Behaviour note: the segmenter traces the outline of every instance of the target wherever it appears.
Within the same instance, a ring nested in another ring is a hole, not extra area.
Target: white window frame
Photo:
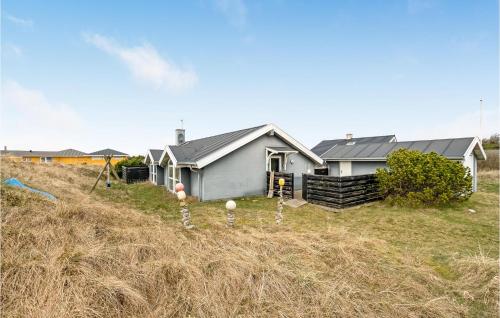
[[[176,167],[170,158],[167,163],[167,176],[168,174],[167,183],[167,189],[172,192],[175,192],[175,185],[178,183],[182,182],[181,173],[180,168],[176,168]],[[172,167],[172,176],[170,173],[170,167]],[[170,188],[170,181],[172,181],[172,188]],[[178,177],[177,175],[177,169],[179,173]]]
[[[151,164],[150,165],[150,181],[156,184],[157,178],[157,168],[155,164],[153,163]]]

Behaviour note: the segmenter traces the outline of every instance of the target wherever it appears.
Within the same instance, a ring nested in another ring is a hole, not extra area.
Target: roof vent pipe
[[[351,133],[347,133],[346,135],[346,139],[349,140],[351,140],[353,138],[353,134]]]

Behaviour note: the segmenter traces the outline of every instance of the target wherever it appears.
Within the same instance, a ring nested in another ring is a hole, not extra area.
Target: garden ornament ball
[[[285,179],[284,178],[280,178],[279,180],[279,184],[280,186],[284,186],[285,184]]]
[[[229,210],[234,210],[236,208],[236,204],[235,201],[231,200],[227,201],[226,205],[226,209]]]
[[[186,195],[184,191],[181,191],[177,192],[177,198],[180,200],[182,200],[186,199]]]
[[[175,186],[175,191],[178,192],[183,191],[184,189],[184,185],[181,183],[177,183]]]

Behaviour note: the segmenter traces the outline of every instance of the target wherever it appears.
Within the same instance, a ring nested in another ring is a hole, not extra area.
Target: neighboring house
[[[39,163],[53,163],[51,162],[66,164],[81,164],[104,165],[104,157],[100,157],[92,154],[88,154],[74,149],[67,149],[60,151],[43,151],[21,150],[9,150],[5,148],[0,153],[1,157],[19,161]],[[114,163],[126,157],[126,154],[119,152],[115,152],[120,155],[118,157],[113,156],[112,162]]]
[[[85,164],[89,161],[89,157],[86,153],[73,149],[67,149],[60,151],[53,151],[11,150],[4,149],[1,153],[2,157],[16,160],[25,162],[42,163],[50,163],[54,162],[66,164]]]
[[[203,201],[265,194],[268,186],[266,180],[267,171],[276,171],[290,173],[294,173],[295,190],[301,189],[302,183],[302,173],[312,173],[315,167],[323,163],[322,159],[278,127],[273,124],[269,124],[184,142],[185,133],[184,129],[176,129],[176,135],[177,145],[166,146],[160,159],[160,165],[165,168],[164,178],[167,189],[173,193],[176,182],[182,182],[188,195],[194,196]]]
[[[395,135],[376,136],[370,137],[361,137],[353,138],[352,134],[346,134],[346,139],[324,140],[322,141],[311,149],[316,155],[321,156],[329,150],[338,145],[351,145],[372,143],[376,143],[393,142],[397,141]]]
[[[144,161],[145,164],[149,166],[149,179],[153,184],[158,185],[164,185],[164,169],[159,163],[161,157],[164,150],[158,149],[150,149],[146,155]]]
[[[107,148],[105,149],[90,153],[88,155],[91,159],[91,163],[89,164],[104,165],[105,161],[104,157],[107,156],[112,156],[111,163],[114,164],[128,157],[128,154],[113,149]]]
[[[435,152],[449,159],[459,161],[465,166],[469,168],[473,179],[473,191],[477,191],[477,160],[486,160],[486,155],[478,138],[470,137],[464,138],[410,141],[385,143],[375,143],[348,145],[338,145],[332,148],[321,156],[325,161],[328,168],[328,174],[334,176],[344,176],[359,175],[375,173],[377,168],[385,168],[387,157],[393,151],[403,148],[421,151],[425,153]]]

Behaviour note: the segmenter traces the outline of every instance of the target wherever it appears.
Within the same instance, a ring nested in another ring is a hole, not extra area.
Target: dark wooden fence
[[[287,173],[275,172],[274,175],[273,190],[274,188],[274,196],[279,196],[279,179],[282,178],[285,180],[285,184],[283,187],[283,196],[286,198],[294,198],[294,174],[292,173]],[[267,172],[266,192],[266,194],[269,189],[270,177],[270,172]]]
[[[338,177],[303,174],[302,198],[311,203],[330,207],[340,209],[357,205],[380,199],[381,197],[378,188],[378,183],[374,174],[355,176]]]
[[[326,167],[324,168],[315,168],[314,171],[314,175],[328,175],[328,168]]]
[[[147,181],[149,178],[149,167],[141,167],[143,166],[137,167],[127,167],[123,166],[122,169],[122,179],[127,183],[133,183]]]

